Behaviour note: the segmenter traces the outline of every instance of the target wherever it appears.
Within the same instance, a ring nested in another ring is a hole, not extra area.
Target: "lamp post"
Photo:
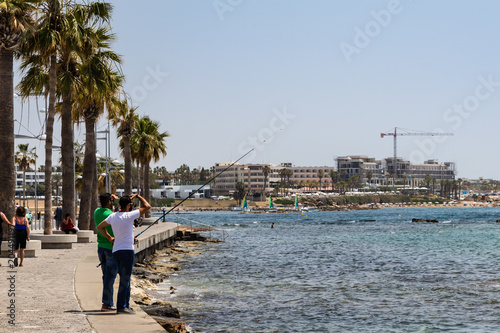
[[[126,172],[123,170],[123,166],[119,165],[120,166],[110,166],[110,165],[111,163],[108,158],[107,160],[97,160],[100,162],[105,162],[107,167],[108,166],[109,166],[106,170],[106,172],[101,173],[98,175],[105,177],[106,183],[106,191],[107,193],[111,193],[111,172],[114,170],[118,170],[119,173],[123,174]],[[112,161],[113,164],[121,164],[121,162],[117,160]]]
[[[106,171],[106,190],[109,194],[110,192],[110,185],[109,178],[107,175],[109,175],[110,165],[110,157],[109,159],[110,154],[110,150],[109,143],[110,145],[109,135],[110,131],[109,130],[109,121],[108,124],[108,129],[106,130],[100,131],[96,131],[96,134],[105,134],[105,137],[96,137],[96,140],[105,140],[105,160],[101,160],[97,162],[105,162]]]
[[[34,225],[36,226],[37,217],[38,211],[38,204],[37,185],[37,154],[36,145],[34,148],[35,151],[33,155],[35,162],[35,208],[34,221],[35,221]],[[33,213],[32,216],[33,218]]]

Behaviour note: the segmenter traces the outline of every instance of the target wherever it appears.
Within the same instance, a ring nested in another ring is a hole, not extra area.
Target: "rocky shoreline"
[[[219,240],[207,239],[199,234],[200,231],[207,231],[203,228],[197,228],[191,232],[185,228],[181,228],[177,235],[175,244],[155,252],[155,254],[147,257],[140,263],[134,264],[131,286],[131,294],[132,300],[161,325],[168,333],[194,333],[188,324],[182,320],[180,311],[170,303],[163,300],[158,299],[157,295],[158,285],[168,279],[171,274],[181,269],[179,264],[184,261],[189,260],[189,256],[200,255],[204,248],[209,242],[215,242]],[[174,286],[169,286],[170,294],[174,294],[176,289]],[[165,287],[161,291],[166,292]]]

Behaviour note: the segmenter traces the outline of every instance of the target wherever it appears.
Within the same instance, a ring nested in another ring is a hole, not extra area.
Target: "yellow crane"
[[[381,133],[381,138],[384,138],[386,136],[393,136],[394,144],[394,158],[393,163],[395,178],[399,178],[399,167],[397,161],[397,136],[452,136],[455,134],[451,133],[428,132],[420,132],[416,131],[410,132],[410,130],[395,127],[393,132]],[[398,132],[398,130],[402,130],[404,132]]]

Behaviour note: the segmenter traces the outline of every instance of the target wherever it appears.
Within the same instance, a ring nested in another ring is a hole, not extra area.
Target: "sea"
[[[500,222],[500,208],[460,208],[437,207],[433,208],[390,208],[377,210],[267,214],[239,214],[235,212],[210,212],[179,216],[217,228],[210,235],[225,241],[202,246],[201,252],[180,263],[181,269],[160,285],[162,297],[180,310],[184,319],[195,332],[500,332]],[[439,223],[411,223],[412,218],[437,219]],[[192,223],[185,220],[176,220],[186,225]],[[169,287],[173,286],[177,289],[171,295]]]

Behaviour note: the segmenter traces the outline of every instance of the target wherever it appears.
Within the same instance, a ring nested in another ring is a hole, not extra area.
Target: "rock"
[[[133,272],[132,273],[137,276],[144,277],[146,277],[152,274],[150,270],[147,269],[142,267],[138,267],[134,266],[133,268]]]
[[[420,219],[414,218],[413,217],[412,222],[427,222],[436,223],[440,222],[438,220],[428,219]]]
[[[180,313],[178,309],[173,307],[171,304],[167,303],[155,303],[151,306],[143,307],[142,308],[148,315],[153,316],[163,317],[174,318],[180,318]]]
[[[153,283],[157,284],[163,282],[163,277],[162,277],[158,275],[154,274],[155,275],[147,275],[149,276],[145,277]]]
[[[178,319],[168,318],[156,316],[152,316],[152,318],[156,320],[167,332],[172,333],[189,333],[186,328],[186,323]]]

